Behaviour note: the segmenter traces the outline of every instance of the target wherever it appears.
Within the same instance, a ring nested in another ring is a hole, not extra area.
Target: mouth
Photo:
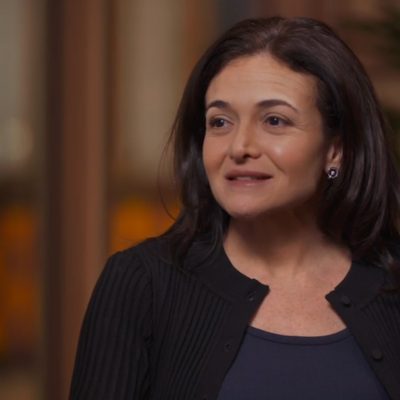
[[[262,172],[254,171],[230,171],[225,176],[227,180],[232,181],[252,182],[263,181],[267,180],[272,178],[272,176],[268,174]]]

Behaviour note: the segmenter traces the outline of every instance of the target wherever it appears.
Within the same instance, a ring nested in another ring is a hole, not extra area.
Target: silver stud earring
[[[334,167],[330,167],[327,172],[327,175],[328,179],[332,180],[337,178],[339,174],[339,172],[338,168]]]

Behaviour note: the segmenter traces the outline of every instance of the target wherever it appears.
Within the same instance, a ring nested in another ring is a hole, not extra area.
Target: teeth
[[[237,180],[241,180],[245,181],[246,180],[257,180],[261,178],[246,176],[240,176],[235,178]]]

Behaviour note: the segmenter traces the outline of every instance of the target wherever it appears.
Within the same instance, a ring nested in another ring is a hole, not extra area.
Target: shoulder
[[[161,237],[150,238],[140,243],[116,253],[109,258],[100,278],[98,286],[104,284],[110,286],[110,282],[118,288],[115,292],[116,295],[127,288],[133,297],[138,287],[147,286],[147,293],[152,293],[150,299],[153,304],[163,303],[168,296],[172,296],[179,286],[182,290],[194,284],[214,286],[215,281],[223,281],[223,269],[219,268],[221,263],[219,254],[212,254],[213,247],[207,242],[197,240],[193,242],[181,265],[174,263],[173,250],[167,237]]]
[[[116,274],[125,273],[140,273],[146,276],[150,276],[154,267],[160,264],[168,264],[168,247],[166,242],[161,238],[150,238],[133,246],[117,252],[111,255],[108,259],[105,268],[106,273]]]
[[[159,282],[165,282],[165,275],[177,272],[175,267],[170,263],[168,244],[166,240],[161,237],[148,239],[133,246],[117,252],[111,255],[108,259],[101,273],[96,285],[95,294],[106,291],[109,294],[120,297],[122,293],[133,296],[139,292],[144,292],[149,293],[155,290],[154,286]]]
[[[177,265],[173,253],[173,249],[168,238],[163,236],[149,238],[133,246],[118,252],[111,256],[108,261],[124,269],[143,269],[143,272],[151,277],[161,273],[170,272],[189,273],[204,263],[207,263],[212,257],[212,252],[214,248],[210,243],[199,240],[195,240],[189,248],[185,256],[182,264]]]
[[[114,305],[118,304],[122,305],[131,303],[139,298],[143,301],[149,302],[152,297],[152,283],[153,271],[159,259],[157,255],[157,250],[158,244],[154,241],[147,241],[121,251],[119,251],[109,256],[101,272],[94,289],[91,299],[91,304],[99,302]]]
[[[146,337],[151,335],[151,323],[153,311],[155,287],[154,282],[155,270],[160,269],[162,257],[160,250],[161,242],[155,239],[146,241],[121,251],[117,252],[110,256],[105,264],[93,290],[86,314],[84,329],[90,329],[92,321],[96,321],[97,328],[106,331],[113,325],[118,324],[120,331],[123,331],[122,326],[126,325],[127,333],[132,327],[128,326],[133,316],[136,322],[141,321],[142,336]]]
[[[130,398],[138,398],[147,388],[148,382],[149,348],[151,344],[153,335],[154,307],[154,293],[151,275],[152,266],[157,258],[153,248],[155,243],[151,245],[144,243],[116,253],[110,256],[99,277],[87,308],[81,331],[71,389],[72,397],[81,399],[85,398],[98,399],[123,398],[121,393],[125,393]],[[122,374],[116,374],[115,371],[126,371]],[[97,358],[101,363],[93,362]],[[132,381],[129,377],[136,377]]]

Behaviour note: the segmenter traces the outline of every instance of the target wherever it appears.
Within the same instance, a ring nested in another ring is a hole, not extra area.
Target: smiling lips
[[[235,171],[231,171],[229,172],[225,175],[226,179],[232,182],[236,182],[251,183],[261,182],[272,178],[272,176],[268,174],[262,172],[254,171],[245,171],[237,170]]]

